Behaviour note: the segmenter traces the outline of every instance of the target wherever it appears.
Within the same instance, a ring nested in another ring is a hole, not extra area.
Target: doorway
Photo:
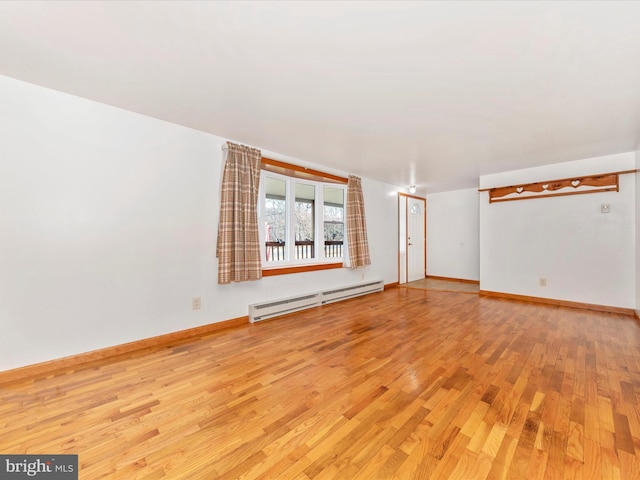
[[[398,211],[399,225],[399,244],[398,261],[399,283],[400,284],[422,279],[426,277],[426,199],[403,193],[399,193]]]

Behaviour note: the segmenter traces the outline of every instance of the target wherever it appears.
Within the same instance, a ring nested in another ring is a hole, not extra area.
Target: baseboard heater
[[[249,306],[249,318],[251,323],[309,308],[352,298],[384,290],[384,282],[380,280],[378,281],[371,281],[343,287],[336,288],[298,296],[261,303],[253,304]]]

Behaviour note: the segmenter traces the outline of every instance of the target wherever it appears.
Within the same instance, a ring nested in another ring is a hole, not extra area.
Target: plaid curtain
[[[361,178],[349,174],[347,188],[347,231],[349,262],[351,268],[362,267],[371,264],[368,243],[366,225],[364,202],[361,184]]]
[[[260,279],[262,275],[257,209],[259,190],[261,155],[260,150],[227,142],[228,153],[224,169],[221,188],[220,213],[216,255],[218,259],[218,284]]]

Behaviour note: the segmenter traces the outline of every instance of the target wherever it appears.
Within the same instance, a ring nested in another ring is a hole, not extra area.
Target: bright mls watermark
[[[55,480],[78,480],[78,455],[4,455],[0,454],[0,480],[38,479]]]

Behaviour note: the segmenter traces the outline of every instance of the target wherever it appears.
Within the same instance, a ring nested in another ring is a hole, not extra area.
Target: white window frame
[[[346,199],[347,189],[345,184],[304,179],[265,170],[261,170],[258,210],[259,214],[261,257],[263,270],[268,270],[286,267],[302,267],[311,265],[341,263],[345,261],[347,239],[346,234]],[[265,177],[275,178],[286,182],[286,209],[285,260],[266,262],[266,231],[264,227],[266,219],[266,206]],[[314,226],[314,248],[315,258],[301,259],[295,259],[295,187],[296,183],[314,186],[315,197],[314,202],[315,213]],[[342,257],[325,257],[324,238],[324,186],[343,190],[343,207],[344,213],[343,220],[344,221]]]

